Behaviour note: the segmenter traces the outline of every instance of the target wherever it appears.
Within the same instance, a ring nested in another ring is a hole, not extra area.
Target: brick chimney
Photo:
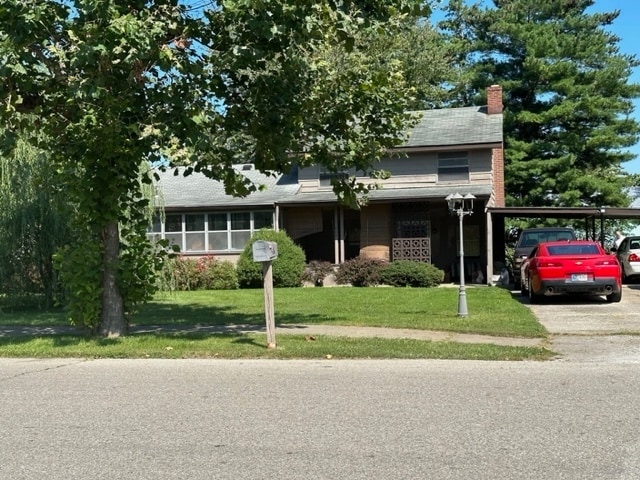
[[[487,114],[489,115],[498,114],[502,113],[503,109],[502,96],[502,87],[499,85],[492,85],[487,88]]]
[[[502,144],[500,147],[492,149],[492,183],[493,189],[491,201],[492,206],[501,207],[505,207],[504,176],[504,147]],[[502,92],[502,87],[499,85],[492,85],[487,88],[487,115],[494,115],[503,113]]]

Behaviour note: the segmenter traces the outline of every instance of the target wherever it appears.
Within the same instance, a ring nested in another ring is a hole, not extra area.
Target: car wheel
[[[616,303],[621,301],[622,295],[622,290],[618,291],[606,296],[606,298],[607,302],[612,303]]]
[[[528,297],[531,304],[539,303],[540,299],[540,296],[534,293],[533,290],[532,284],[531,277],[528,277],[527,281],[528,289]]]

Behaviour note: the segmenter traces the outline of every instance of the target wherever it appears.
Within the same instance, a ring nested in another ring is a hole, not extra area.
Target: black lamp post
[[[458,310],[457,315],[461,317],[468,316],[465,285],[464,263],[463,232],[463,219],[465,215],[471,215],[473,212],[473,201],[476,197],[469,193],[463,196],[458,193],[448,195],[445,199],[447,202],[450,213],[458,215],[459,221],[459,238],[460,248],[459,252],[460,264],[460,274],[458,304]]]

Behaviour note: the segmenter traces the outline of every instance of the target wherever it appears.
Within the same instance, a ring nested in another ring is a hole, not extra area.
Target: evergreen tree
[[[620,12],[590,13],[586,10],[594,4],[594,0],[494,0],[493,8],[466,4],[464,0],[450,0],[446,19],[441,25],[459,52],[458,64],[469,71],[465,81],[457,86],[458,99],[483,105],[485,87],[494,84],[502,85],[504,92],[505,120],[505,179],[508,204],[515,206],[580,206],[595,205],[628,206],[623,187],[631,182],[622,169],[624,162],[634,158],[624,149],[637,142],[640,126],[632,117],[633,99],[640,96],[640,85],[628,82],[632,69],[640,64],[634,56],[622,54],[618,46],[619,39],[606,28],[615,21]]]

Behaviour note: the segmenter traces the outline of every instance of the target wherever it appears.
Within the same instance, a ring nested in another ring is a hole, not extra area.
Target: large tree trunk
[[[99,335],[107,337],[117,337],[126,333],[127,329],[127,323],[124,316],[124,303],[123,298],[117,284],[117,268],[119,256],[119,250],[120,246],[118,225],[117,221],[111,221],[103,231],[104,261],[102,304],[100,320],[98,331]]]

